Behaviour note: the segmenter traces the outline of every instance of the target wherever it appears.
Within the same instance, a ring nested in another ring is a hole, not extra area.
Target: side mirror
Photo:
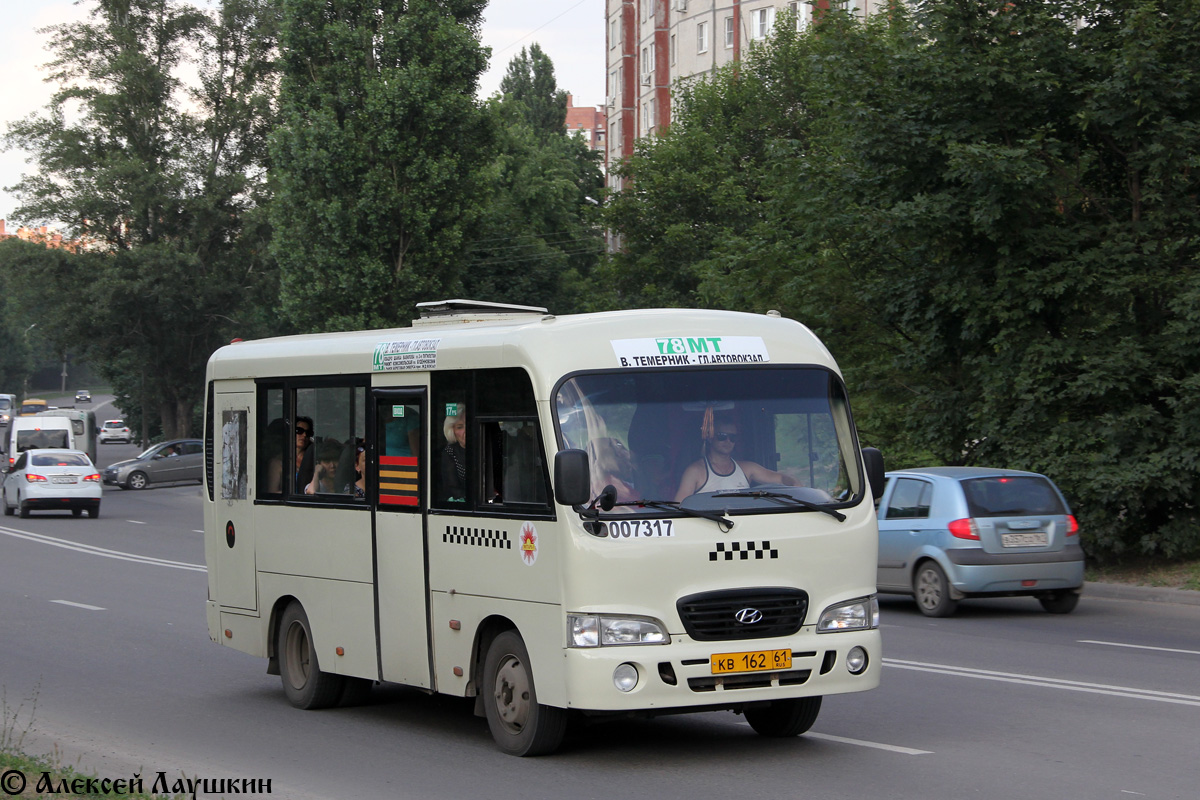
[[[880,450],[873,447],[862,448],[862,453],[865,471],[874,499],[878,500],[882,497],[886,483],[884,459]]]
[[[590,501],[590,487],[589,458],[586,451],[578,449],[569,449],[556,452],[554,462],[554,488],[555,498],[558,503],[569,506],[584,505]]]

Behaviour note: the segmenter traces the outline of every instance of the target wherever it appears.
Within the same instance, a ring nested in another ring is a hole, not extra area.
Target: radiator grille
[[[677,600],[677,610],[687,633],[696,641],[722,641],[766,638],[792,635],[802,627],[806,615],[808,598],[805,591],[789,588],[760,588],[729,590],[692,595]],[[761,613],[761,619],[753,623],[738,621],[737,614],[747,608]]]

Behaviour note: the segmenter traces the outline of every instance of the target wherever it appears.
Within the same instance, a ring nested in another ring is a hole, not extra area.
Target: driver
[[[752,461],[735,460],[732,455],[737,443],[738,431],[736,423],[727,420],[716,422],[713,436],[705,442],[704,457],[688,466],[684,472],[675,499],[677,503],[695,493],[747,489],[753,484],[782,484],[794,486],[800,485],[796,479],[786,474],[768,469]]]

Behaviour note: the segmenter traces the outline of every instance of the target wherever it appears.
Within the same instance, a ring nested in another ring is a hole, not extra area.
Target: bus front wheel
[[[762,736],[776,738],[794,737],[807,732],[815,722],[822,704],[822,696],[776,700],[766,707],[746,708],[743,713],[747,721],[755,732]]]
[[[342,676],[320,671],[318,656],[314,647],[309,622],[302,606],[297,602],[292,602],[286,609],[281,619],[278,631],[277,645],[280,673],[285,694],[294,706],[304,709],[316,709],[329,707],[337,703],[341,695],[343,684]]]
[[[512,630],[499,634],[490,645],[484,664],[484,678],[481,687],[488,724],[496,744],[506,753],[518,756],[532,756],[550,754],[559,747],[566,733],[567,710],[538,703],[528,652],[520,636]]]

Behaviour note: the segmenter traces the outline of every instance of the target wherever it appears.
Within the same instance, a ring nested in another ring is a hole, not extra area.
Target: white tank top
[[[743,489],[749,488],[750,484],[740,466],[734,459],[734,470],[729,475],[722,475],[716,472],[705,454],[704,460],[707,474],[705,483],[695,493]]]

